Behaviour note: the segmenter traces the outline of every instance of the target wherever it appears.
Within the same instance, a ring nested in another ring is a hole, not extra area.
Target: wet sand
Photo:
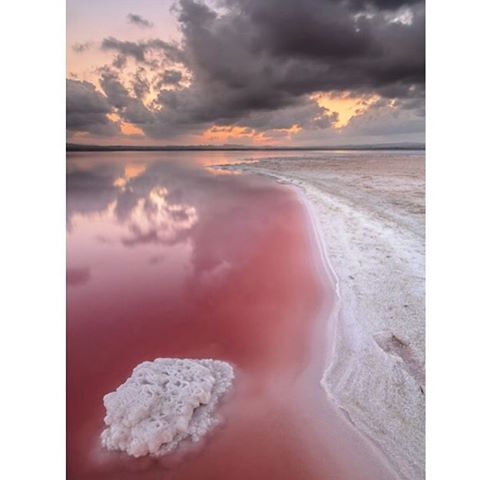
[[[424,410],[425,406],[424,349],[424,152],[313,152],[309,155],[287,158],[273,158],[225,168],[265,175],[295,187],[305,201],[325,243],[329,261],[338,279],[340,302],[334,346],[328,369],[322,377],[322,383],[339,410],[383,453],[400,477],[411,480],[424,478]]]

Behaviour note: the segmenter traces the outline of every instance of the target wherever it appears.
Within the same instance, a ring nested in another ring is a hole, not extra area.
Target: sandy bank
[[[424,152],[323,152],[293,158],[272,158],[253,164],[244,164],[228,167],[273,176],[279,180],[300,187],[318,221],[330,261],[339,281],[340,307],[335,336],[335,344],[330,365],[321,381],[334,402],[357,428],[369,437],[383,452],[401,478],[415,480],[424,478],[424,216]]]

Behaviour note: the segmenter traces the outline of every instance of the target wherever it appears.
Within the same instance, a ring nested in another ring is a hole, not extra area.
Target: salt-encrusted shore
[[[222,167],[272,176],[278,180],[299,187],[315,216],[325,242],[328,257],[338,279],[340,301],[333,352],[329,366],[323,376],[322,383],[332,400],[351,422],[381,450],[401,478],[415,480],[424,479],[424,409],[425,405],[424,352],[424,152],[323,152],[305,156],[266,159],[258,162]]]

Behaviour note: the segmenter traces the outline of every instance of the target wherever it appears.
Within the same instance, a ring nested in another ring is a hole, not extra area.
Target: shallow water
[[[215,152],[147,152],[97,153],[69,153],[67,163],[67,469],[69,479],[267,479],[389,478],[368,445],[336,413],[318,384],[328,348],[327,325],[334,298],[331,285],[316,261],[315,246],[305,210],[292,190],[256,176],[217,174],[210,166],[219,163],[230,163],[255,154]],[[122,454],[106,452],[98,446],[104,413],[102,397],[123,382],[138,363],[159,357],[214,358],[229,361],[237,367],[235,389],[220,409],[225,422],[198,446],[179,458],[175,456],[163,460],[133,459]]]

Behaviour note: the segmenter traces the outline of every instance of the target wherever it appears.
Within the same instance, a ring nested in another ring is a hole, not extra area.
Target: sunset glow
[[[144,132],[139,128],[133,124],[129,123],[122,123],[121,126],[121,130],[122,134],[129,136],[139,136],[143,137],[144,136]]]
[[[352,118],[359,116],[365,113],[381,99],[378,95],[355,97],[348,93],[344,94],[317,94],[312,96],[312,99],[319,105],[317,106],[326,108],[332,112],[338,113],[338,121],[334,123],[333,128],[337,129],[341,129],[347,126]]]
[[[201,137],[204,143],[225,143],[230,140],[239,139],[248,139],[255,143],[262,144],[265,140],[263,135],[258,133],[253,129],[245,127],[231,126],[218,126],[214,125],[204,132],[203,132]]]
[[[274,143],[279,136],[290,140],[302,130],[300,126],[295,124],[289,128],[273,129],[268,132],[258,132],[254,129],[246,127],[232,126],[218,126],[214,125],[201,134],[200,143],[206,143],[223,144],[238,141],[246,140],[256,145],[268,145]]]
[[[282,0],[285,9],[272,9],[270,3],[235,0],[222,6],[202,0],[167,0],[158,3],[146,0],[96,3],[68,0],[67,54],[67,142],[72,143],[134,145],[211,144],[308,146],[350,143],[424,141],[424,54],[421,48],[424,15],[422,7],[379,8],[382,14],[376,15],[374,9],[363,7],[363,3],[322,1],[312,12],[308,1]],[[316,25],[302,32],[303,44],[290,43],[288,37],[297,38],[296,25]],[[390,36],[395,39],[387,52],[375,46]],[[248,42],[251,38],[262,39],[257,53]],[[328,22],[332,14],[344,20],[332,27]],[[285,24],[281,10],[293,19]],[[419,45],[408,40],[417,35]]]

